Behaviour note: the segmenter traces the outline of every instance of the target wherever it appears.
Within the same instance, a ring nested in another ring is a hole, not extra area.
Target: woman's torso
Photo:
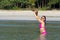
[[[40,23],[39,26],[41,35],[42,34],[44,34],[42,33],[47,34],[45,24]]]

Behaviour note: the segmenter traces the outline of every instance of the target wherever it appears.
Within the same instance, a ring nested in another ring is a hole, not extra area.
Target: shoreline
[[[21,11],[23,10],[12,10],[14,11],[10,10],[0,10],[0,20],[36,20],[34,15],[32,11],[28,10],[27,12],[27,10]],[[42,17],[40,16],[45,15],[46,16],[48,21],[50,20],[55,21],[60,21],[60,11],[53,10],[49,11],[50,10],[46,11],[39,11],[39,16]]]

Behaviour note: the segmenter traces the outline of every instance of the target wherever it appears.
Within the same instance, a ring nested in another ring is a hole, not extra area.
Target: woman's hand
[[[35,10],[31,10],[35,13],[35,16],[38,16],[38,10],[36,8]]]
[[[37,20],[41,23],[43,22],[38,15],[38,10],[34,9],[36,10],[31,10],[33,11],[35,16]]]
[[[38,10],[35,10],[35,15],[38,16]]]

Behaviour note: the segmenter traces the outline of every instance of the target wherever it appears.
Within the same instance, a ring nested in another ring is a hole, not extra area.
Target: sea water
[[[39,22],[38,21],[34,21],[22,20],[0,20],[0,40],[37,40],[38,39],[40,35],[39,29],[38,25],[39,27]],[[47,21],[46,24],[46,28],[48,33],[46,39],[49,40],[60,40],[60,21]]]

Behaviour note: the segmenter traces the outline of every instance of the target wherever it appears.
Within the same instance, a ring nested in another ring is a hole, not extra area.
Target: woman
[[[40,23],[39,27],[40,29],[40,34],[41,32],[40,36],[40,40],[46,40],[45,37],[47,33],[46,30],[45,25],[46,27],[46,18],[47,17],[43,16],[40,18],[38,15],[38,10],[33,10],[34,12],[34,14],[36,18]]]

